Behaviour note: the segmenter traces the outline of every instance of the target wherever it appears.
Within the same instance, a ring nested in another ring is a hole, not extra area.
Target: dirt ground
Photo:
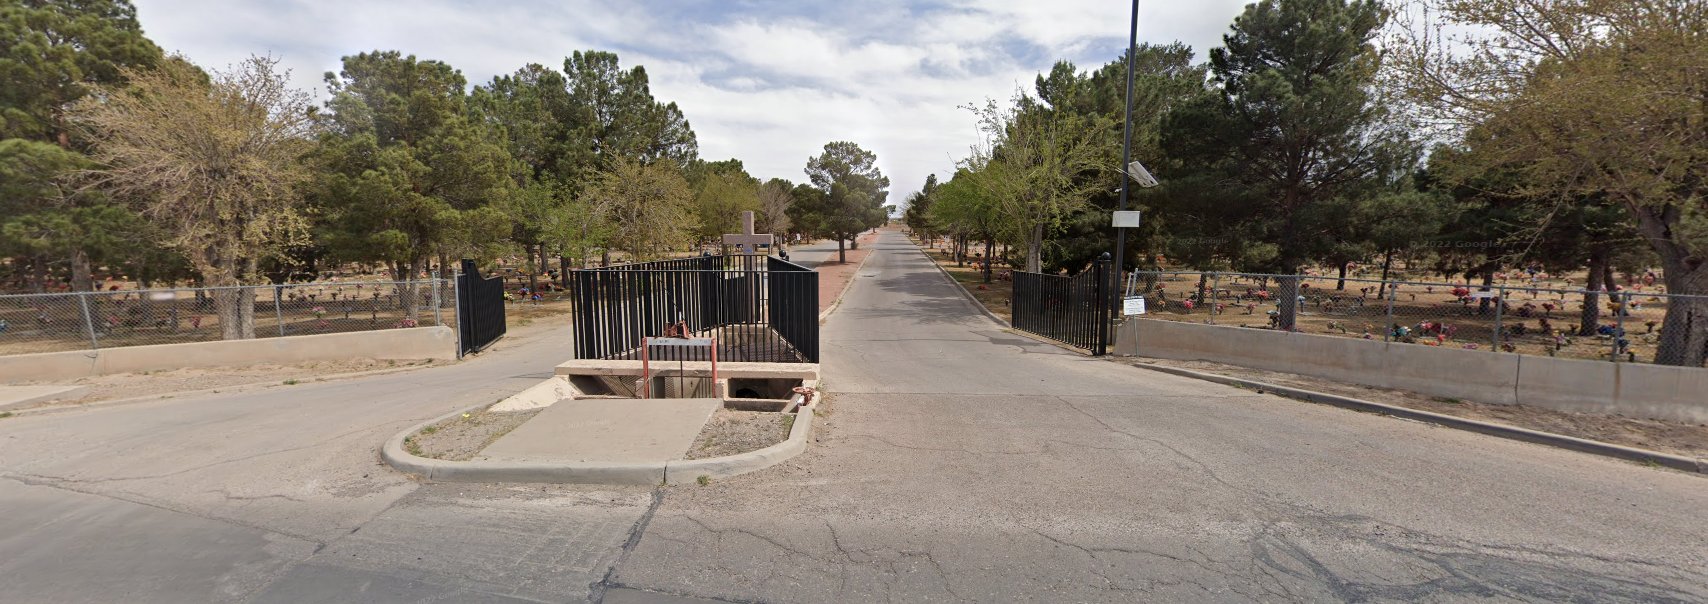
[[[1137,366],[1161,365],[1282,385],[1391,405],[1656,451],[1708,459],[1708,425],[1559,411],[1523,405],[1494,405],[1331,381],[1319,378],[1252,369],[1212,362],[1125,358],[1119,361]]]
[[[110,399],[173,395],[182,392],[209,389],[248,387],[287,387],[298,384],[324,380],[334,375],[398,368],[422,368],[446,362],[429,360],[413,361],[358,359],[339,361],[328,361],[281,365],[268,364],[229,368],[195,368],[97,376],[57,382],[38,382],[43,384],[78,385],[87,387],[85,396],[75,400],[46,402],[21,409],[82,405]]]
[[[702,459],[732,455],[761,449],[785,441],[794,421],[794,416],[780,413],[738,411],[720,408],[713,415],[689,449],[685,459]]]
[[[506,412],[475,411],[432,425],[406,439],[405,446],[410,453],[418,456],[453,461],[466,461],[472,459],[493,442],[539,413],[543,409],[533,409],[524,411]]]

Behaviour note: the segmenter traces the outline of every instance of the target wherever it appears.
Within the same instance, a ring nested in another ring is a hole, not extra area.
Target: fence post
[[[88,301],[89,293],[79,293],[78,296],[87,332],[90,338],[93,349],[99,349],[99,342]]]
[[[1395,299],[1397,296],[1397,284],[1384,282],[1387,288],[1385,320],[1383,327],[1383,341],[1388,342],[1392,339],[1392,335],[1394,326],[1394,317],[1393,312]]]
[[[1110,261],[1109,255],[1106,251],[1095,263],[1096,277],[1095,285],[1096,289],[1095,299],[1100,303],[1094,305],[1094,316],[1097,323],[1096,344],[1093,356],[1104,356],[1107,352],[1111,318],[1110,314],[1111,304],[1106,302],[1111,299],[1112,290],[1109,286],[1110,273],[1109,269]]]
[[[282,295],[283,285],[275,285],[275,311],[278,328],[279,336],[283,338],[286,334],[285,324],[282,313]]]
[[[459,323],[453,328],[456,338],[456,357],[461,360],[464,356],[462,328],[465,310],[462,298],[460,280],[460,274],[457,270],[453,270],[451,280],[452,293],[451,297],[455,308],[454,317]]]
[[[1628,306],[1629,295],[1622,292],[1612,291],[1610,287],[1610,296],[1619,302],[1615,311],[1616,325],[1612,340],[1612,361],[1618,364],[1621,351],[1620,341],[1629,341],[1625,336],[1624,323],[1624,318],[1628,312]]]
[[[432,293],[431,298],[433,304],[435,324],[439,326],[443,326],[443,321],[441,312],[440,281],[437,274],[433,279],[430,280]]]
[[[1220,313],[1219,294],[1218,296],[1220,272],[1211,272],[1211,285],[1208,304],[1210,312],[1210,322],[1212,325],[1216,324],[1216,316]],[[1205,303],[1202,299],[1200,302]]]
[[[1497,292],[1497,297],[1495,301],[1493,339],[1491,352],[1499,352],[1501,344],[1503,340],[1503,309],[1506,303],[1506,290],[1504,285],[1498,287]]]

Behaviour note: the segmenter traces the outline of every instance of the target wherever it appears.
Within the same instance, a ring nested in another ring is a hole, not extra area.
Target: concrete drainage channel
[[[722,479],[763,469],[792,458],[806,450],[819,400],[776,385],[786,382],[813,389],[818,385],[817,367],[768,370],[741,368],[735,377],[718,380],[717,390],[738,389],[744,392],[758,390],[772,396],[789,392],[787,400],[753,400],[722,398],[726,409],[777,411],[794,418],[784,441],[752,451],[713,458],[634,462],[518,460],[487,460],[453,461],[411,454],[408,439],[431,427],[484,411],[507,412],[546,408],[564,401],[608,400],[613,405],[621,405],[625,399],[602,392],[590,396],[577,386],[622,382],[615,378],[630,369],[621,362],[573,361],[559,367],[557,376],[496,403],[479,405],[449,413],[414,426],[388,439],[381,449],[381,458],[395,469],[436,482],[514,482],[643,485],[694,483],[703,479]]]

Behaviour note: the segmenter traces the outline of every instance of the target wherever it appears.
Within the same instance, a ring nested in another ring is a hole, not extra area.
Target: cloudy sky
[[[373,49],[395,50],[445,62],[461,70],[472,86],[532,62],[561,69],[564,56],[577,49],[615,50],[625,65],[645,65],[656,98],[679,103],[697,134],[702,158],[739,158],[754,176],[802,181],[804,162],[830,140],[852,140],[878,155],[880,169],[891,178],[891,202],[897,204],[929,174],[947,175],[975,138],[971,114],[958,107],[987,98],[1005,99],[1060,58],[1089,70],[1117,57],[1124,45],[1130,4],[1117,0],[870,0],[813,2],[789,0],[586,1],[582,0],[134,0],[146,34],[167,50],[181,52],[205,67],[222,68],[254,53],[280,56],[299,86],[323,94],[322,73],[338,68],[339,57]],[[1140,41],[1184,41],[1203,59],[1247,0],[1151,1],[1140,7]]]

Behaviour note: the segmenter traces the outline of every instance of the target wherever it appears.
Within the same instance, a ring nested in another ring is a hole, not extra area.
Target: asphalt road
[[[523,331],[471,362],[392,375],[0,419],[0,602],[304,602],[739,601],[796,602],[892,600],[1207,601],[1402,600],[1703,601],[1708,592],[1708,479],[1574,453],[1282,399],[1095,360],[1003,331],[981,315],[902,237],[887,232],[824,331],[826,385],[833,393],[812,450],[780,467],[706,486],[613,488],[528,485],[419,485],[379,464],[376,451],[383,439],[425,418],[506,395],[543,378],[569,351],[562,330],[547,325]]]

